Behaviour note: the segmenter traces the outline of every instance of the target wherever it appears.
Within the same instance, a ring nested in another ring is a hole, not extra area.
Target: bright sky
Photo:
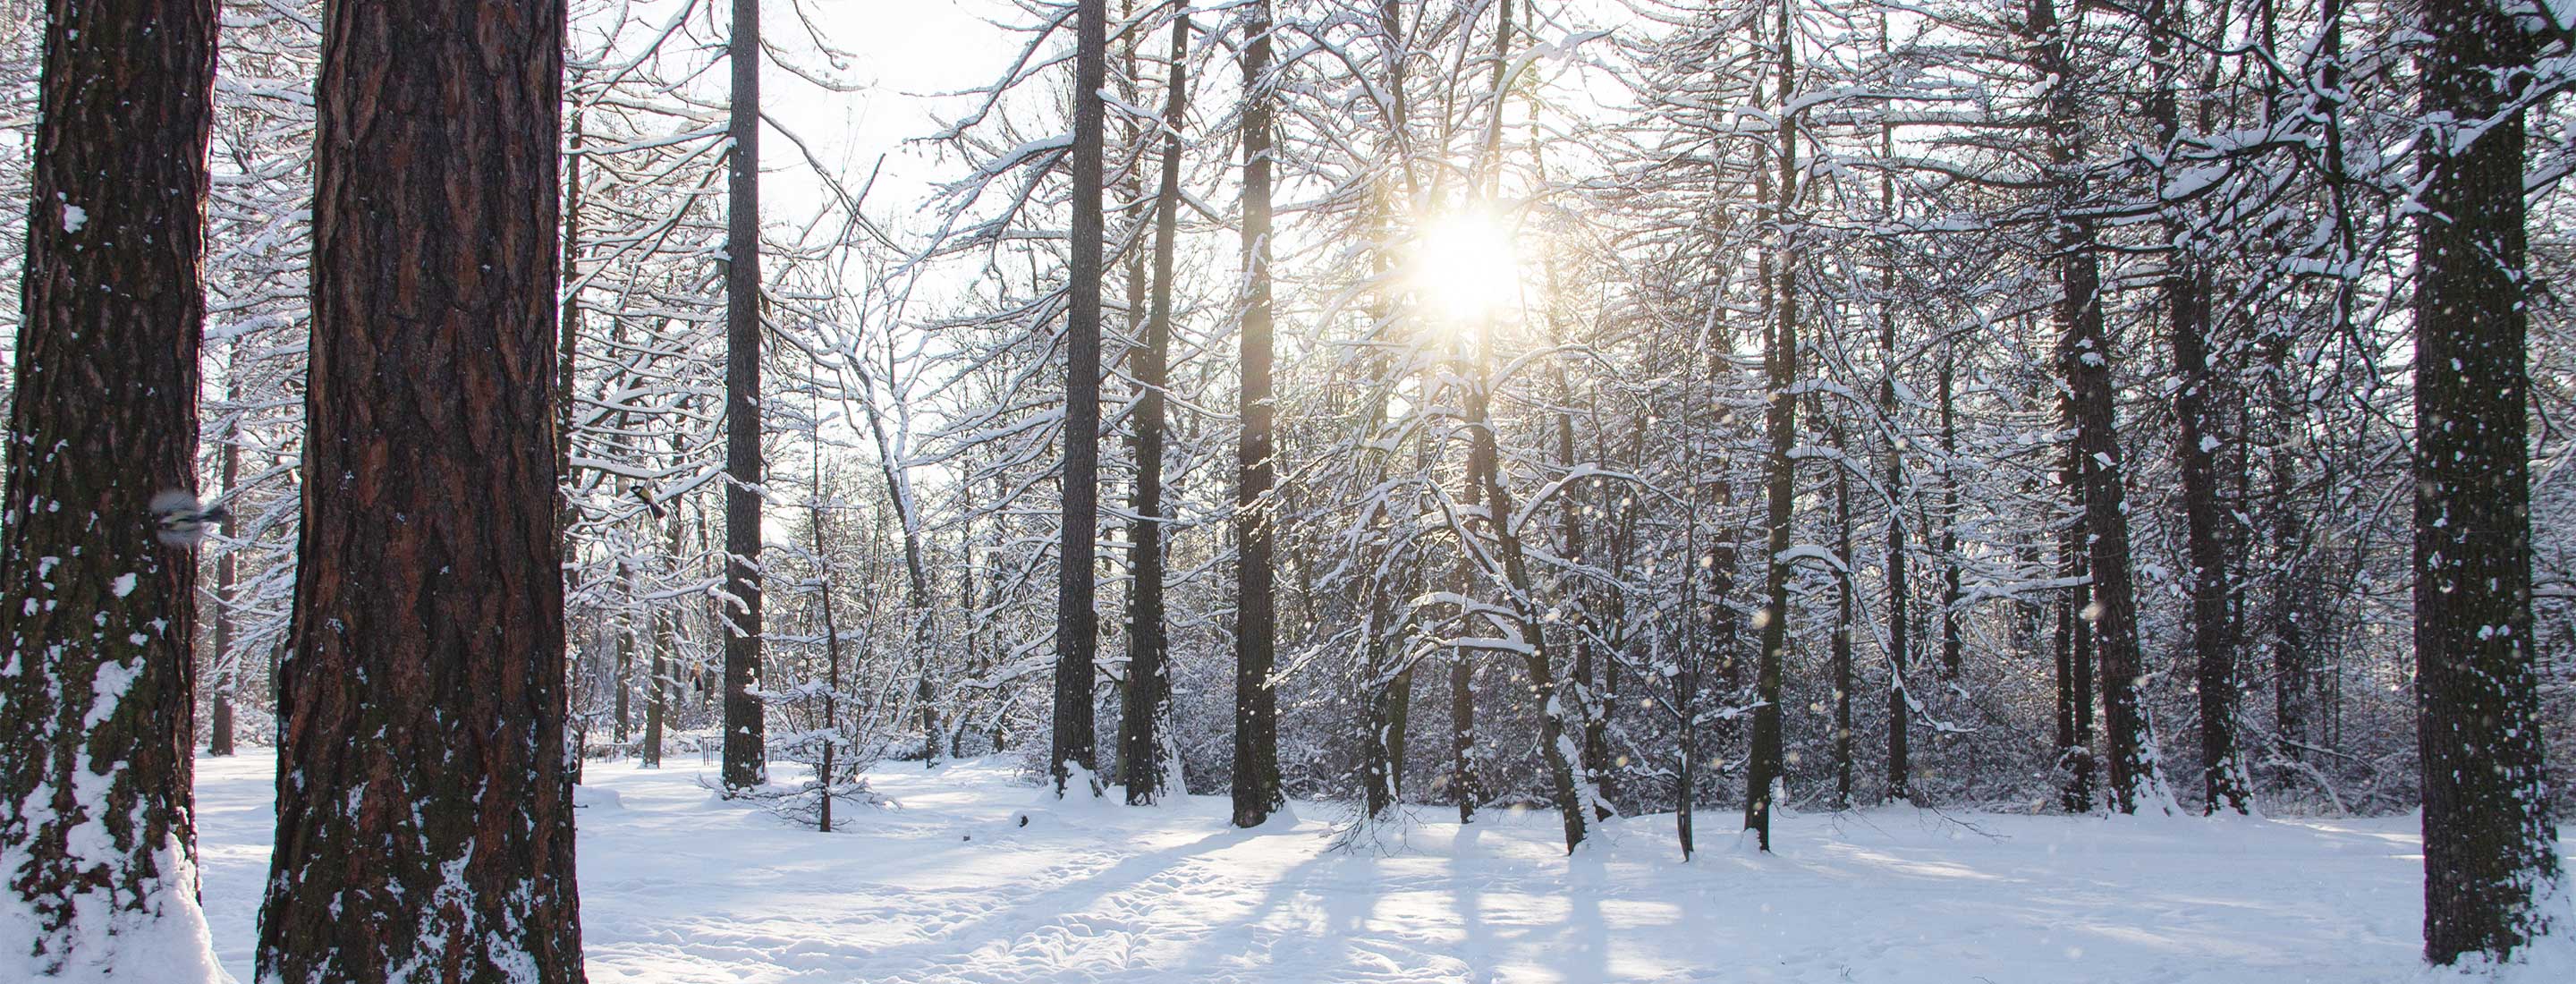
[[[983,84],[1000,74],[1023,38],[981,18],[1016,22],[1023,16],[1002,0],[903,0],[894,4],[853,0],[803,0],[834,46],[855,55],[846,76],[867,86],[861,93],[828,92],[773,64],[763,74],[764,111],[775,121],[792,129],[856,191],[880,155],[887,157],[885,166],[866,208],[877,216],[924,199],[929,182],[941,176],[925,156],[904,149],[903,141],[936,131],[942,123],[935,113],[963,111],[965,101],[922,98]],[[809,174],[793,146],[772,138],[764,144],[766,220],[795,223],[829,199],[822,185]],[[809,44],[787,4],[773,0],[764,7],[764,27],[773,46],[802,50]]]

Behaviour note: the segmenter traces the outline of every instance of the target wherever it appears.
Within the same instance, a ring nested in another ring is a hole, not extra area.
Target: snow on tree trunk
[[[216,9],[204,0],[154,0],[106,4],[60,1],[47,10],[13,401],[7,434],[5,523],[0,523],[0,583],[7,586],[0,628],[0,870],[0,980],[193,982],[222,980],[198,902],[191,780],[196,568],[191,544],[173,545],[158,537],[151,503],[162,491],[194,488],[203,286],[199,274],[215,54]]]
[[[728,790],[744,789],[765,782],[765,713],[757,691],[762,681],[763,629],[761,573],[763,485],[760,415],[761,285],[759,247],[759,0],[734,0],[729,56],[731,77],[728,234],[726,244],[727,345],[726,366],[726,543],[724,619],[723,782]]]
[[[2416,292],[2415,633],[2425,869],[2425,957],[2435,964],[2508,956],[2549,926],[2541,901],[2560,875],[2543,779],[2542,725],[2534,668],[2527,433],[2524,126],[2520,109],[2507,109],[2522,83],[2513,70],[2529,64],[2538,46],[2509,13],[2487,0],[2441,0],[2424,4],[2422,27],[2433,39],[2422,82],[2421,109],[2430,121],[2421,164],[2427,179],[2418,223]]]
[[[367,981],[569,984],[583,979],[565,737],[564,613],[553,422],[563,4],[550,0],[448,6],[349,0],[331,9],[320,84],[311,368],[305,470],[310,477],[283,697],[279,818],[256,956],[259,980],[291,984]]]
[[[2025,30],[2035,41],[2032,69],[2049,80],[2045,118],[2050,135],[2049,160],[2057,185],[2050,230],[2061,292],[2054,314],[2060,336],[2058,358],[2065,385],[2064,411],[2073,430],[2077,484],[2089,537],[2090,602],[2080,614],[2091,625],[2098,652],[2106,731],[2110,804],[2119,813],[2170,806],[2140,692],[2145,673],[2130,552],[2128,514],[2100,267],[2093,222],[2070,214],[2082,190],[2080,170],[2086,123],[2081,95],[2073,80],[2076,25],[2059,23],[2051,0],[2032,2]]]

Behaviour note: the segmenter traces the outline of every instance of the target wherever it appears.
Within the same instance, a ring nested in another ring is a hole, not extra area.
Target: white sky
[[[861,93],[829,92],[774,64],[765,65],[762,79],[764,110],[773,120],[796,131],[856,191],[879,156],[886,155],[885,169],[866,205],[871,214],[884,215],[922,200],[939,171],[916,151],[907,154],[902,142],[938,130],[941,112],[960,112],[968,102],[922,98],[986,83],[1000,73],[1024,39],[981,18],[1015,22],[1023,15],[1001,0],[798,0],[806,5],[833,45],[856,56],[845,76],[867,86]],[[771,135],[763,143],[765,222],[798,224],[829,198],[792,145]],[[772,46],[802,50],[808,42],[786,1],[768,0],[762,22]]]

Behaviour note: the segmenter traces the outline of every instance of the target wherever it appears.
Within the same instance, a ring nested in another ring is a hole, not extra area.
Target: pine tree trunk
[[[1760,850],[1770,851],[1770,815],[1784,776],[1781,700],[1788,621],[1789,551],[1794,513],[1796,467],[1791,455],[1796,433],[1796,399],[1790,390],[1797,380],[1798,334],[1797,260],[1794,243],[1779,243],[1773,301],[1774,329],[1768,361],[1768,427],[1765,605],[1757,619],[1759,634],[1751,747],[1746,770],[1747,796],[1744,827],[1755,833]],[[1783,237],[1789,236],[1790,212],[1796,197],[1796,114],[1784,112],[1780,119],[1777,196],[1771,216]],[[1794,88],[1795,59],[1788,3],[1778,6],[1775,36],[1779,106],[1787,107]]]
[[[215,756],[232,756],[236,750],[236,724],[235,701],[242,660],[236,650],[236,617],[233,612],[238,584],[238,546],[227,548],[217,562],[216,610],[213,637],[213,663],[218,669],[212,698],[208,753]],[[220,486],[228,495],[237,485],[240,454],[238,416],[228,431],[221,455]],[[237,338],[228,346],[227,385],[228,402],[238,408],[241,398],[241,341]]]
[[[2188,581],[2191,660],[2196,669],[2206,812],[2249,810],[2249,794],[2235,740],[2237,626],[2231,608],[2225,505],[2220,500],[2218,463],[2213,451],[2221,445],[2210,406],[2219,377],[2208,350],[2211,321],[2208,274],[2200,268],[2185,217],[2169,209],[2162,223],[2167,246],[2166,269],[2160,287],[2176,374],[2182,382],[2173,395],[2187,551],[2192,567]],[[2177,0],[2150,0],[2142,12],[2153,81],[2146,114],[2156,129],[2159,146],[2170,152],[2180,135],[2179,79],[2182,67],[2172,41],[2182,4]]]
[[[2025,30],[2034,44],[2033,69],[2053,81],[2046,99],[2045,117],[2050,136],[2049,165],[2060,190],[2050,231],[2062,293],[2054,315],[2061,338],[2058,356],[2067,394],[2064,411],[2074,432],[2075,463],[2089,543],[2092,600],[2083,611],[2094,635],[2104,707],[2111,807],[2122,814],[2162,803],[2167,796],[2157,771],[2154,741],[2140,701],[2138,683],[2144,671],[2132,577],[2122,454],[2116,430],[2116,403],[2104,317],[2100,267],[2091,220],[2067,217],[2080,191],[2085,108],[2073,82],[2073,25],[2060,25],[2052,0],[2031,0]]]
[[[2089,587],[2081,583],[2068,589],[2064,598],[2056,607],[2055,655],[2057,767],[2062,773],[2061,804],[2069,813],[2089,812],[2093,807],[2091,731],[2090,634],[2084,611],[2090,604]],[[2089,576],[2084,561],[2086,533],[2079,515],[2062,534],[2060,572],[2078,580]],[[2078,469],[2071,449],[2061,473],[2062,484],[2071,490],[2078,483]]]
[[[1880,414],[1890,434],[1882,478],[1889,498],[1885,537],[1885,569],[1888,613],[1886,653],[1890,676],[1887,696],[1886,801],[1910,801],[1910,716],[1905,682],[1908,663],[1909,583],[1907,577],[1904,505],[1910,497],[1904,460],[1905,438],[1898,416],[1896,377],[1898,363],[1897,322],[1892,309],[1896,270],[1893,256],[1882,246],[1879,288],[1885,298],[1878,308],[1881,367],[1878,400]],[[1894,178],[1882,174],[1879,184],[1881,212],[1895,214]],[[1878,135],[1882,156],[1894,158],[1894,126],[1881,125]],[[1890,51],[1888,16],[1883,10],[1878,19],[1878,47]]]
[[[2227,506],[2220,501],[2218,465],[2213,452],[2218,443],[2209,414],[2210,389],[2216,382],[2205,343],[2209,317],[2206,274],[2184,269],[2168,276],[2164,285],[2174,359],[2184,384],[2176,392],[2177,439],[2188,555],[2193,567],[2188,584],[2191,631],[2201,724],[2201,762],[2207,811],[2231,810],[2241,814],[2250,810],[2250,790],[2236,740],[2236,710],[2241,686],[2237,676],[2238,621],[2232,608]]]
[[[765,710],[757,691],[763,679],[763,618],[761,570],[764,461],[762,450],[760,355],[762,336],[758,173],[760,33],[758,0],[734,0],[729,53],[731,78],[728,233],[726,251],[727,339],[726,482],[725,503],[726,542],[724,624],[722,781],[728,792],[757,786],[766,781]]]
[[[569,150],[563,163],[564,198],[561,267],[565,284],[558,327],[556,433],[555,437],[558,473],[563,483],[558,495],[558,523],[570,551],[571,526],[575,517],[573,506],[574,481],[570,463],[572,439],[575,428],[575,384],[582,319],[578,285],[580,262],[583,123],[578,107],[569,118]]]
[[[1944,682],[1955,681],[1962,671],[1964,651],[1961,626],[1962,564],[1958,552],[1959,495],[1958,454],[1955,403],[1955,358],[1951,345],[1943,344],[1937,374],[1939,436],[1942,458],[1937,470],[1942,486],[1942,507],[1935,557],[1941,571],[1941,604],[1939,609],[1940,655],[1940,676]]]
[[[2271,515],[2269,534],[2275,556],[2273,582],[2265,608],[2274,633],[2271,647],[2275,738],[2282,756],[2296,762],[2303,757],[2308,734],[2309,687],[2313,664],[2305,619],[2313,603],[2314,586],[2321,581],[2308,571],[2306,521],[2293,502],[2295,454],[2289,438],[2300,431],[2299,411],[2290,398],[2286,372],[2286,344],[2274,344],[2267,355],[2271,408],[2276,438],[2265,454]]]
[[[1263,824],[1284,802],[1277,756],[1277,712],[1273,670],[1275,621],[1272,548],[1274,505],[1270,500],[1275,465],[1273,438],[1271,273],[1272,113],[1270,105],[1271,18],[1269,0],[1254,0],[1248,11],[1242,61],[1246,96],[1240,129],[1243,148],[1242,246],[1247,290],[1239,337],[1241,374],[1238,409],[1241,425],[1234,523],[1238,554],[1235,697],[1236,729],[1232,750],[1232,820],[1239,828]]]
[[[1063,796],[1074,768],[1098,777],[1093,692],[1097,638],[1094,569],[1098,519],[1098,450],[1102,283],[1104,108],[1100,92],[1105,83],[1107,14],[1104,0],[1078,0],[1072,160],[1073,205],[1067,338],[1066,398],[1053,695],[1050,772],[1057,795]]]
[[[328,19],[318,104],[312,347],[304,473],[327,483],[307,498],[286,675],[278,829],[256,960],[260,980],[289,984],[357,982],[579,982],[583,977],[566,750],[562,549],[556,521],[555,393],[558,174],[564,6],[553,0],[438,6],[347,0]],[[470,80],[475,99],[452,103],[459,80]]]
[[[2417,220],[2415,529],[2417,690],[2425,865],[2425,956],[2438,965],[2477,953],[2500,959],[2532,940],[2553,915],[2540,906],[2560,875],[2544,775],[2533,635],[2527,431],[2525,130],[2521,112],[2503,109],[2523,85],[2538,44],[2508,9],[2482,0],[2427,0],[2420,27],[2433,38],[2422,81],[2421,108],[2426,119],[2441,120],[2423,146],[2424,214]]]
[[[679,611],[664,606],[655,616],[655,641],[651,673],[647,682],[647,699],[642,747],[639,755],[641,768],[660,768],[665,728],[676,684],[673,680],[680,632]],[[683,549],[682,501],[675,497],[668,502],[664,536],[667,563],[675,564]],[[675,434],[672,440],[676,446],[682,438]]]
[[[1170,685],[1166,662],[1164,587],[1164,516],[1162,480],[1165,400],[1183,144],[1179,128],[1185,123],[1189,23],[1186,17],[1173,19],[1162,131],[1162,169],[1154,209],[1155,232],[1149,305],[1142,346],[1130,358],[1140,392],[1134,412],[1136,475],[1132,504],[1133,580],[1129,598],[1130,663],[1121,705],[1120,762],[1128,803],[1140,805],[1159,801],[1165,787],[1157,724],[1167,719]]]
[[[0,890],[25,901],[27,920],[0,920],[0,978],[138,979],[178,971],[203,982],[223,979],[209,952],[177,943],[205,933],[197,900],[192,781],[196,562],[190,545],[160,542],[151,508],[157,492],[195,489],[202,285],[199,274],[217,14],[205,0],[137,0],[118,4],[59,2],[48,4],[15,369],[6,456],[6,520],[0,523],[0,637],[11,639],[0,668]]]
[[[1835,785],[1832,806],[1837,811],[1850,809],[1853,804],[1854,750],[1851,690],[1854,684],[1852,629],[1855,622],[1856,581],[1852,555],[1850,467],[1837,467],[1835,483],[1835,555],[1843,573],[1838,583],[1834,626],[1831,639],[1831,694],[1833,723],[1832,744]],[[1831,432],[1833,445],[1838,452],[1845,448],[1842,428],[1837,424]]]

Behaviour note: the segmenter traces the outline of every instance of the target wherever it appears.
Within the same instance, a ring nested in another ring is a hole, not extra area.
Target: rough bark
[[[1851,690],[1854,685],[1852,631],[1855,622],[1856,580],[1852,575],[1850,468],[1837,467],[1834,490],[1836,532],[1835,556],[1844,574],[1838,582],[1835,615],[1830,644],[1831,695],[1833,726],[1831,737],[1835,786],[1831,804],[1836,811],[1848,809],[1853,805],[1854,751]],[[1840,452],[1845,445],[1842,429],[1836,425],[1831,433],[1833,445]]]
[[[1883,473],[1890,500],[1887,512],[1884,561],[1888,613],[1886,625],[1889,684],[1887,691],[1886,799],[1890,802],[1910,801],[1910,712],[1906,681],[1909,665],[1910,583],[1908,577],[1904,504],[1910,499],[1904,458],[1905,438],[1898,417],[1896,381],[1897,352],[1896,321],[1891,311],[1880,311],[1881,377],[1879,391],[1879,406],[1890,432]],[[1881,190],[1882,207],[1893,210],[1893,184],[1883,179]],[[1881,136],[1882,152],[1893,155],[1893,134],[1883,129]],[[1882,279],[1882,289],[1892,286],[1892,265]]]
[[[146,0],[117,4],[58,1],[48,4],[6,466],[6,521],[0,524],[0,638],[0,841],[0,889],[26,901],[28,920],[0,919],[0,977],[110,979],[196,963],[195,980],[218,980],[197,902],[191,780],[196,566],[190,546],[160,542],[151,508],[156,492],[194,489],[203,286],[199,274],[217,12],[205,0]]]
[[[2560,876],[2544,775],[2532,618],[2527,415],[2524,124],[2520,111],[2506,112],[2539,45],[2501,6],[2480,0],[2427,0],[2421,26],[2433,39],[2422,82],[2421,107],[2425,118],[2452,121],[2432,128],[2420,162],[2427,179],[2417,226],[2415,591],[2419,754],[2424,800],[2425,956],[2437,965],[2475,954],[2504,958],[2547,929],[2553,915],[2538,904]]]
[[[1935,548],[1935,560],[1941,572],[1941,600],[1938,620],[1941,645],[1939,667],[1942,682],[1956,681],[1962,670],[1964,653],[1960,606],[1962,595],[1962,565],[1958,550],[1959,486],[1955,388],[1956,366],[1952,347],[1944,344],[1936,376],[1938,422],[1941,460],[1936,470],[1942,485],[1942,510]]]
[[[285,683],[277,836],[256,958],[260,980],[299,984],[358,982],[578,982],[583,978],[567,763],[562,556],[556,521],[555,392],[558,174],[564,5],[553,0],[438,6],[346,0],[328,17],[318,100],[313,308],[304,519]]]

